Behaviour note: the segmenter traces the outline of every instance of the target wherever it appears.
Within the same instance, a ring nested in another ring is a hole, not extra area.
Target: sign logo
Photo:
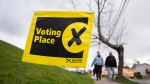
[[[66,63],[82,63],[82,59],[74,59],[66,58]]]
[[[89,47],[90,45],[90,41],[92,29],[93,19],[94,16],[93,13],[89,12],[66,11],[38,11],[34,13],[34,14],[27,40],[26,45],[23,56],[22,61],[27,62],[42,64],[51,65],[63,66],[78,67],[85,67],[87,59]]]
[[[65,29],[65,30],[62,36],[62,39],[63,45],[67,51],[74,53],[83,52],[85,47],[83,47],[87,45],[84,43],[86,43],[86,39],[88,39],[87,35],[88,37],[88,31],[86,31],[88,27],[87,24],[86,24],[82,22],[76,22],[71,24]]]

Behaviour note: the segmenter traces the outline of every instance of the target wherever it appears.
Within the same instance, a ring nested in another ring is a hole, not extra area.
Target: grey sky
[[[148,10],[150,7],[149,2],[150,4],[150,1],[148,0],[130,0],[130,2],[128,6],[126,12],[125,10],[124,16],[126,19],[128,26],[129,28],[130,26],[130,31],[128,35],[129,35],[128,38],[128,45],[124,47],[126,48],[125,53],[125,57],[127,61],[133,59],[131,58],[136,58],[138,60],[143,63],[143,62],[147,62],[150,63],[150,57],[149,59],[150,53],[150,43],[149,45],[150,39],[150,11]]]
[[[19,47],[23,49],[24,49],[28,32],[30,27],[30,25],[34,11],[39,10],[58,10],[59,3],[63,1],[64,0],[43,0],[45,1],[39,0],[1,0],[0,3],[0,39],[6,41]],[[124,45],[125,49],[125,54],[124,52],[125,58],[125,63],[126,61],[131,67],[133,62],[133,58],[134,58],[138,60],[142,63],[146,62],[149,63],[150,63],[150,38],[150,10],[149,12],[150,7],[149,2],[150,4],[150,0],[130,0],[130,1],[122,17],[122,19],[125,19],[127,23],[127,26],[130,30],[126,39],[127,45]],[[90,66],[91,62],[96,55],[96,51],[98,50],[97,46],[95,47],[90,48],[89,57],[87,65],[88,68]],[[84,1],[79,0],[80,4],[80,6],[78,9],[87,11],[86,6],[86,5],[82,3],[86,2]],[[101,53],[104,58],[105,59],[108,54],[108,51],[111,51],[111,49],[106,49],[103,53],[102,51],[104,50],[101,48],[100,50],[102,53]],[[118,58],[116,52],[112,50],[116,58]],[[95,8],[96,8],[94,2],[92,2],[93,7],[95,7],[94,9],[92,10],[96,10]],[[116,7],[117,7],[121,4],[118,1]]]

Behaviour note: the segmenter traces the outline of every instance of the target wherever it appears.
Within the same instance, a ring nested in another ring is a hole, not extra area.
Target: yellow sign
[[[30,29],[27,40],[26,45],[23,56],[22,61],[27,62],[35,63],[39,64],[52,65],[60,66],[75,67],[86,67],[86,64],[89,50],[91,37],[92,30],[94,17],[94,13],[93,12],[89,12],[69,11],[36,11],[34,14],[30,28]]]

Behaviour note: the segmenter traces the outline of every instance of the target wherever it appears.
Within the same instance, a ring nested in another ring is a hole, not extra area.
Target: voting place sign
[[[89,50],[91,37],[92,29],[93,25],[94,13],[92,12],[71,11],[70,11],[36,11],[34,13],[29,32],[23,56],[22,61],[27,62],[40,64],[51,65],[61,66],[74,67],[86,67],[86,64]]]

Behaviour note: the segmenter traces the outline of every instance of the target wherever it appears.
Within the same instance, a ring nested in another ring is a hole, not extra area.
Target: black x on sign
[[[87,29],[84,27],[77,33],[74,27],[72,30],[72,33],[73,37],[68,43],[69,48],[73,43],[74,42],[76,42],[77,45],[79,45],[83,42],[82,41],[80,38],[80,35]]]

